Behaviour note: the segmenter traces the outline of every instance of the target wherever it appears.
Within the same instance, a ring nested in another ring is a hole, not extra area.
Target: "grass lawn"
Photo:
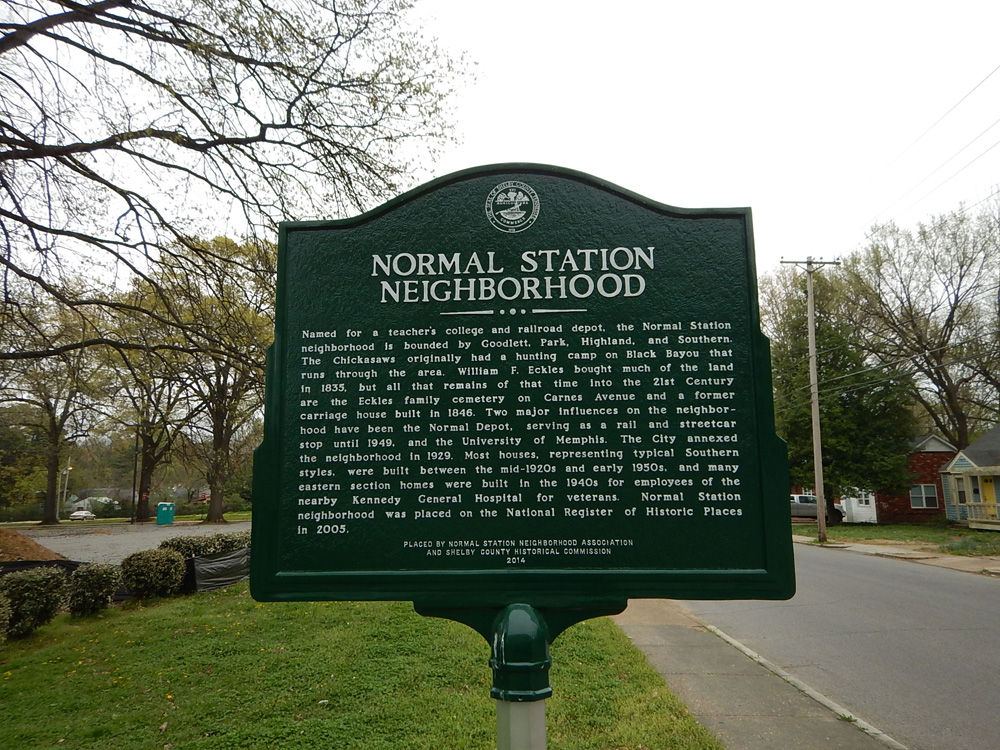
[[[1000,532],[992,531],[972,530],[961,527],[953,527],[942,523],[925,525],[911,524],[884,525],[872,524],[845,524],[827,527],[827,537],[829,542],[895,542],[919,545],[939,552],[959,555],[986,556],[1000,555]],[[792,528],[793,534],[816,537],[818,533],[816,524],[794,524]]]
[[[258,603],[250,599],[246,583],[224,590],[144,605],[130,604],[88,619],[61,615],[28,638],[0,647],[1,746],[15,750],[54,747],[111,750],[378,749],[496,748],[495,703],[490,697],[489,647],[475,631],[456,623],[415,615],[408,603]],[[551,677],[555,695],[547,701],[549,749],[725,750],[692,718],[611,620],[601,619],[575,625],[554,643]]]
[[[224,518],[228,521],[236,521],[249,520],[253,517],[251,511],[234,511],[224,513]],[[183,520],[188,521],[203,521],[206,516],[206,512],[195,514],[175,515],[175,520],[179,521]],[[155,512],[153,520],[155,523]]]

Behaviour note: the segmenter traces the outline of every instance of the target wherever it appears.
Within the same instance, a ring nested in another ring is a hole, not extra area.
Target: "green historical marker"
[[[498,612],[517,602],[545,612],[551,636],[591,612],[620,610],[629,597],[783,599],[794,594],[785,448],[774,432],[768,342],[759,330],[750,209],[687,210],[662,205],[581,173],[546,166],[510,164],[473,169],[438,179],[352,220],[283,224],[280,234],[276,333],[268,365],[265,437],[255,458],[252,592],[260,600],[412,600],[419,610],[461,619],[488,635]]]

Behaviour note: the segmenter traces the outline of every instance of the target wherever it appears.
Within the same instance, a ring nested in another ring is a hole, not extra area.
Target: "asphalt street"
[[[683,602],[687,609],[906,746],[910,750],[996,750],[1000,733],[1000,714],[997,710],[997,676],[1000,672],[1000,651],[995,645],[1000,613],[1000,582],[994,578],[837,550],[795,545],[798,594],[787,602],[739,601]]]

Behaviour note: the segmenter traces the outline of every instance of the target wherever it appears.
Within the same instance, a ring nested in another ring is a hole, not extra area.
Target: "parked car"
[[[69,516],[69,520],[81,520],[83,521],[96,519],[97,517],[94,513],[88,510],[78,510],[73,512]]]
[[[792,518],[817,518],[817,499],[814,495],[798,494],[792,494],[790,497],[790,509]],[[843,520],[843,508],[838,504],[834,504],[834,510],[835,514],[839,514],[837,521]]]

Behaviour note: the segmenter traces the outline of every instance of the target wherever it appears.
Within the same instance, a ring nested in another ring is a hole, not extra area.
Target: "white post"
[[[546,750],[546,723],[545,700],[526,702],[510,702],[497,700],[497,726],[498,750]]]

